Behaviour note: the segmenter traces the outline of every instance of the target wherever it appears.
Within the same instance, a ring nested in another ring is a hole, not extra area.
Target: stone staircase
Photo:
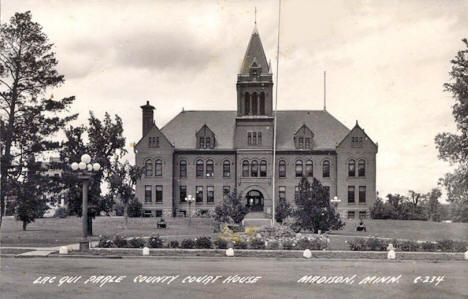
[[[244,227],[256,227],[267,226],[271,225],[271,218],[266,217],[264,212],[249,212],[245,217],[242,223]]]

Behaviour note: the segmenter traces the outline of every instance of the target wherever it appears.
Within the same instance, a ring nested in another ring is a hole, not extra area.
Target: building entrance
[[[247,193],[246,198],[247,202],[246,207],[248,207],[251,212],[262,212],[264,209],[264,201],[263,194],[260,192],[256,190],[252,190]]]

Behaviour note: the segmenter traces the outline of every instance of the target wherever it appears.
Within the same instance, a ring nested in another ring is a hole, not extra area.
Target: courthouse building
[[[240,71],[237,75],[237,99],[231,99],[237,102],[237,111],[182,111],[161,128],[156,127],[154,119],[154,107],[148,102],[142,107],[142,139],[135,145],[136,165],[146,168],[144,174],[137,184],[136,192],[146,215],[161,216],[178,216],[187,215],[189,211],[187,196],[191,195],[196,199],[190,209],[193,214],[206,214],[222,201],[224,194],[236,191],[251,211],[271,218],[273,202],[285,199],[293,203],[297,185],[302,177],[317,178],[329,191],[331,199],[336,196],[342,201],[337,205],[342,217],[351,218],[369,217],[369,209],[376,200],[376,155],[378,147],[357,123],[351,130],[325,110],[273,111],[273,76],[258,33],[255,29],[250,38]],[[274,118],[276,114],[276,158],[273,162]],[[272,179],[273,167],[276,167],[276,179]]]

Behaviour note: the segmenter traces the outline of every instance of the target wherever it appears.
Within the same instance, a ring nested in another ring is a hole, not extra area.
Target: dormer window
[[[312,147],[312,140],[314,136],[313,132],[304,124],[295,134],[294,137],[294,141],[296,149],[311,149]]]
[[[205,125],[196,133],[197,147],[197,148],[202,149],[211,149],[215,147],[216,142],[214,133],[208,128],[209,127]]]
[[[352,142],[352,147],[362,147],[363,141],[363,137],[353,136],[351,140]]]

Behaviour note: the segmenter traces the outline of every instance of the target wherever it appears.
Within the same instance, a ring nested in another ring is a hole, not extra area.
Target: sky
[[[437,185],[438,179],[450,170],[450,165],[438,159],[433,137],[440,132],[456,130],[450,108],[455,102],[443,88],[443,83],[449,81],[450,61],[463,46],[461,39],[468,37],[468,1],[391,1],[356,1],[352,0],[334,1],[282,0],[281,12],[278,99],[278,110],[323,110],[323,70],[327,72],[327,110],[351,130],[357,119],[360,125],[379,147],[377,158],[377,190],[382,197],[389,193],[428,192]],[[48,36],[59,61],[58,70],[65,75],[66,83],[52,91],[55,97],[76,96],[72,111],[81,113],[75,124],[86,123],[90,109],[101,119],[106,111],[122,117],[130,162],[135,158],[129,144],[141,138],[141,107],[148,99],[155,108],[155,122],[160,128],[182,110],[236,110],[236,77],[254,25],[255,6],[257,10],[257,26],[267,57],[271,62],[276,77],[276,51],[278,28],[278,0],[214,1],[81,0],[1,0],[1,22],[7,22],[15,12],[31,11],[35,22],[40,23]]]

